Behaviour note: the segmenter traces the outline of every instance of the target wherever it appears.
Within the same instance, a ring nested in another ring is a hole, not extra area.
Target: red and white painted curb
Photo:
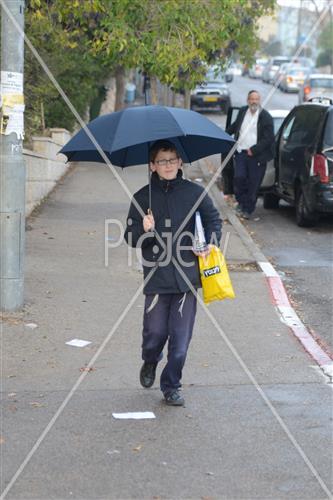
[[[271,294],[275,306],[282,322],[286,324],[291,330],[295,336],[300,342],[304,348],[316,362],[324,373],[332,382],[333,374],[333,362],[329,355],[323,350],[310,333],[302,322],[294,309],[291,305],[282,281],[279,275],[272,265],[268,262],[258,262],[258,264],[265,275]]]

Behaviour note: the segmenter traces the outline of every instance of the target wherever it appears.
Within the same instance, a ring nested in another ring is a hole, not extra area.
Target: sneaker
[[[164,395],[166,404],[170,406],[184,406],[185,402],[184,398],[181,396],[178,390],[176,390],[172,392]]]
[[[245,211],[243,212],[242,212],[241,216],[243,219],[250,220],[251,218],[251,214]]]
[[[242,215],[242,209],[240,205],[238,204],[235,208],[236,214],[238,215]]]
[[[141,385],[145,388],[150,388],[153,384],[155,380],[157,363],[152,363],[144,362],[141,368],[140,373],[140,381]]]

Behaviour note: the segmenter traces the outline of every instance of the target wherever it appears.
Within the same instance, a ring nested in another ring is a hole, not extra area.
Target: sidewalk
[[[261,272],[253,265],[254,259],[233,229],[227,254],[237,299],[216,303],[208,307],[222,330],[216,329],[200,306],[183,380],[186,408],[171,408],[163,405],[157,382],[151,390],[144,390],[139,383],[141,331],[143,300],[141,292],[117,328],[117,322],[142,282],[142,275],[134,261],[131,267],[127,266],[128,247],[124,244],[109,251],[109,267],[104,267],[104,220],[111,218],[125,221],[129,200],[108,168],[100,164],[81,164],[73,169],[29,222],[31,230],[27,232],[26,285],[26,306],[23,313],[6,315],[3,325],[3,365],[2,488],[3,492],[29,453],[31,457],[5,498],[12,499],[249,499],[325,499],[332,487],[331,426],[332,387],[277,315]],[[287,435],[223,339],[225,334],[291,433]],[[133,167],[118,171],[132,192],[147,182],[146,167]],[[154,411],[156,420],[114,420],[112,412]],[[75,338],[89,340],[91,344],[83,348],[69,346],[64,343]],[[55,415],[53,422],[38,448],[32,448]],[[314,469],[310,470],[292,440],[296,441]],[[91,371],[85,371],[85,367],[100,349]],[[115,226],[109,237],[118,238]],[[36,323],[37,328],[29,328],[26,323]]]

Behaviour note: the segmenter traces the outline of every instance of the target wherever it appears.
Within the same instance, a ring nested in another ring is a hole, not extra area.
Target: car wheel
[[[318,219],[318,214],[309,210],[307,206],[305,197],[302,188],[299,188],[297,192],[296,201],[296,221],[298,226],[303,227],[311,227],[315,225]]]
[[[263,202],[263,207],[266,209],[277,209],[279,206],[279,201],[280,199],[276,194],[267,192],[269,193],[264,193]]]

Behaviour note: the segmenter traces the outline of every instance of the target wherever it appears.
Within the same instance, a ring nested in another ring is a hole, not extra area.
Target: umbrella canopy
[[[149,146],[158,140],[167,139],[174,143],[184,163],[190,163],[201,158],[218,153],[227,153],[235,141],[219,127],[208,119],[196,112],[179,108],[150,105],[125,108],[124,110],[101,116],[90,122],[87,126],[91,133],[113,165],[124,167],[149,163]],[[83,128],[61,149],[60,153],[65,154],[69,161],[82,161],[105,162]]]

